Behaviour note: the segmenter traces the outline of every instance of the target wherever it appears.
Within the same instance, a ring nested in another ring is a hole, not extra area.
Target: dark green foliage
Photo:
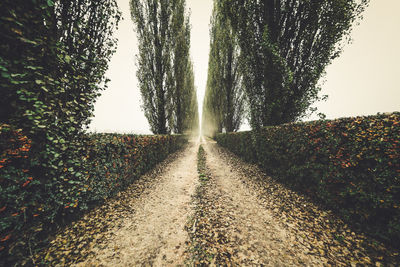
[[[138,0],[131,0],[131,15],[136,27],[139,44],[139,54],[137,58],[138,71],[137,75],[143,102],[142,107],[149,122],[152,132],[156,134],[164,134],[169,132],[182,133],[192,128],[191,122],[195,121],[192,97],[195,93],[193,68],[192,68],[189,54],[190,42],[190,25],[188,16],[185,12],[185,0],[152,0],[148,1]]]
[[[221,13],[229,19],[238,38],[241,54],[241,60],[243,83],[249,101],[251,124],[254,129],[263,126],[276,125],[294,121],[306,115],[313,103],[320,99],[318,95],[320,90],[318,83],[327,65],[340,54],[344,41],[349,38],[351,27],[368,4],[369,0],[312,0],[308,1],[292,0],[267,0],[263,1],[245,0],[217,0]]]
[[[82,157],[86,152],[87,136],[82,132],[88,124],[93,113],[93,106],[101,90],[105,89],[107,81],[104,75],[117,41],[111,36],[121,18],[115,0],[92,1],[88,0],[20,0],[14,1],[6,0],[0,2],[0,32],[1,36],[0,51],[0,85],[2,96],[0,100],[1,153],[2,159],[0,180],[2,220],[0,242],[7,242],[0,245],[2,256],[8,252],[16,256],[22,247],[27,253],[27,247],[35,246],[34,238],[40,234],[43,228],[39,223],[44,219],[49,223],[60,215],[59,206],[68,202],[73,204],[80,198],[77,189],[81,184],[75,183],[84,177]],[[19,129],[17,133],[11,129]],[[24,235],[24,239],[17,239]]]
[[[145,1],[137,0],[131,0],[131,13],[132,19],[136,26],[137,35],[139,44],[139,54],[137,57],[137,62],[138,68],[137,75],[143,102],[143,108],[147,119],[153,133],[158,134],[165,134],[169,132],[168,126],[168,122],[171,118],[172,114],[171,100],[172,96],[172,77],[171,73],[172,67],[171,56],[172,42],[172,22],[173,0],[162,1],[156,0]]]
[[[2,96],[0,102],[0,266],[10,266],[15,261],[27,258],[38,249],[46,236],[62,222],[95,204],[113,195],[185,143],[184,136],[134,136],[101,134],[89,135],[83,133],[92,115],[94,103],[101,90],[106,87],[107,80],[104,75],[116,44],[112,34],[121,18],[115,0],[92,1],[88,0],[23,0],[12,1],[0,1],[0,83]]]
[[[101,90],[105,88],[106,80],[104,74],[107,69],[110,58],[114,51],[116,41],[112,36],[120,17],[116,2],[112,0],[93,1],[85,0],[68,1],[64,0],[54,1],[1,1],[1,27],[2,39],[0,56],[2,97],[0,101],[0,122],[13,125],[19,128],[28,129],[32,135],[49,135],[53,138],[73,136],[89,123],[89,119],[92,115],[94,103]],[[47,134],[38,132],[44,132],[44,127]]]
[[[14,130],[8,125],[0,125],[0,146],[2,153],[0,159],[0,219],[0,265],[14,261],[19,258],[28,256],[26,248],[29,244],[34,250],[50,230],[55,228],[58,223],[74,214],[79,214],[90,207],[114,195],[165,158],[170,153],[182,147],[188,140],[183,136],[144,136],[109,134],[99,134],[87,135],[81,138],[81,143],[66,144],[68,150],[76,150],[79,154],[72,164],[67,161],[54,166],[60,176],[50,180],[44,180],[31,171],[38,166],[35,160],[35,151],[31,150],[31,141],[25,136],[21,130]],[[49,171],[43,168],[43,172]]]
[[[2,95],[0,99],[0,125],[8,125],[14,129],[21,129],[30,142],[29,172],[31,177],[36,177],[35,183],[47,185],[38,189],[38,194],[49,195],[51,190],[67,190],[59,185],[63,179],[73,180],[79,178],[83,173],[71,172],[63,173],[61,166],[67,169],[80,169],[81,164],[82,143],[86,138],[83,131],[92,115],[94,102],[100,91],[105,88],[106,79],[104,75],[110,58],[114,51],[116,40],[111,36],[120,18],[115,0],[94,1],[84,0],[65,1],[37,0],[20,1],[2,1],[0,5],[0,30],[3,41],[0,45],[0,64],[1,74],[0,83]],[[25,175],[14,173],[15,177],[6,179],[22,179]]]
[[[242,87],[241,78],[239,67],[240,63],[238,41],[234,33],[229,20],[221,12],[217,5],[214,6],[213,14],[211,19],[210,40],[210,51],[209,55],[207,85],[203,105],[203,133],[212,137],[213,132],[220,132],[224,129],[228,132],[236,131],[239,129],[244,117],[244,91]]]
[[[65,122],[74,118],[74,127],[79,129],[81,125],[85,126],[89,124],[91,116],[93,116],[94,104],[101,91],[107,88],[108,79],[104,76],[108,68],[108,63],[115,50],[117,40],[113,37],[113,33],[116,29],[120,18],[120,14],[115,0],[99,0],[95,1],[89,0],[60,0],[55,2],[55,12],[53,20],[57,22],[57,28],[52,30],[56,32],[56,41],[64,44],[61,51],[62,63],[57,70],[56,74],[60,82],[57,86],[64,89],[66,93],[62,93],[57,97],[63,99],[62,104],[59,102],[63,111],[55,114],[60,122]],[[70,110],[70,115],[64,114],[64,110]]]
[[[172,99],[173,103],[172,108],[172,118],[170,122],[171,126],[169,127],[176,133],[183,133],[184,131],[191,130],[192,126],[193,114],[191,112],[191,108],[197,107],[197,102],[192,104],[193,96],[196,96],[196,90],[194,86],[194,76],[192,64],[190,58],[190,27],[189,16],[185,12],[185,0],[176,0],[174,6],[172,29],[173,43],[173,49],[172,53],[173,63],[173,77],[172,81],[173,85],[173,95]]]
[[[400,246],[400,113],[393,114],[340,119],[331,121],[318,121],[263,128],[257,132],[243,132],[217,135],[218,143],[249,161],[259,164],[269,174],[279,181],[297,189],[333,209],[347,221],[353,223],[366,230],[371,234]]]
[[[196,88],[194,84],[194,76],[193,65],[191,61],[187,61],[188,66],[186,71],[185,80],[185,89],[183,97],[184,101],[183,118],[184,118],[183,123],[183,132],[191,133],[193,135],[199,135],[199,121],[198,104],[197,99]]]
[[[187,96],[184,91],[185,87],[185,77],[189,59],[190,37],[190,28],[189,19],[185,17],[185,0],[178,0],[173,13],[172,34],[175,37],[173,41],[173,77],[172,83],[174,84],[173,97],[174,106],[173,109],[173,117],[170,128],[174,129],[174,133],[183,133],[184,109],[190,105],[185,105],[185,101],[184,97]]]

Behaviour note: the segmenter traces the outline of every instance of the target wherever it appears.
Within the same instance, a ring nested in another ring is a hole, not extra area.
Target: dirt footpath
[[[245,163],[233,154],[217,145],[213,140],[191,141],[184,150],[174,153],[165,161],[100,207],[93,210],[55,236],[48,247],[34,257],[36,263],[53,266],[219,266],[399,266],[399,253],[353,230],[330,212],[319,207],[304,197],[286,188],[263,173],[257,166]]]
[[[95,254],[91,259],[81,263],[77,266],[95,266],[99,265],[110,266],[136,266],[140,265],[153,266],[174,266],[183,264],[187,234],[184,229],[187,219],[191,214],[191,197],[198,183],[197,164],[197,158],[198,142],[193,141],[185,151],[170,164],[166,168],[163,174],[158,177],[155,186],[149,190],[137,201],[131,202],[131,208],[136,211],[130,216],[123,219],[121,228],[110,229],[113,237],[107,241],[104,248],[94,250]]]
[[[362,266],[368,265],[381,266],[398,266],[399,260],[399,252],[391,248],[386,247],[381,243],[353,230],[330,212],[320,208],[305,198],[276,182],[261,171],[257,166],[243,162],[237,157],[211,140],[202,141],[202,146],[205,151],[205,165],[202,171],[207,178],[202,184],[201,194],[197,194],[196,233],[191,236],[196,247],[195,252],[200,256],[195,259],[194,264],[210,264],[234,266]]]
[[[322,266],[327,263],[326,259],[316,256],[307,254],[307,247],[299,245],[293,246],[294,234],[280,225],[272,215],[271,211],[260,204],[258,197],[255,191],[243,184],[241,175],[227,164],[220,154],[215,143],[211,141],[205,142],[202,145],[205,151],[205,173],[208,178],[202,191],[202,196],[198,195],[198,204],[202,207],[197,213],[197,226],[198,232],[194,237],[196,244],[204,244],[197,247],[202,250],[193,265],[202,264],[240,266],[258,266],[262,265],[275,266]]]

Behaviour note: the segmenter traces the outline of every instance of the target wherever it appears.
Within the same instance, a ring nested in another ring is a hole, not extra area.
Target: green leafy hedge
[[[143,136],[103,134],[87,135],[84,132],[93,116],[94,104],[101,91],[107,88],[108,79],[104,76],[111,58],[115,50],[117,41],[113,34],[118,26],[121,16],[116,0],[68,0],[1,0],[0,5],[0,87],[1,91],[0,104],[0,266],[13,266],[9,263],[24,257],[33,251],[49,230],[63,220],[114,194],[184,143],[184,138],[180,136]]]
[[[258,132],[245,132],[222,134],[217,135],[216,139],[219,144],[227,148],[248,161],[259,164],[266,172],[281,182],[310,196],[317,201],[322,203],[333,209],[348,222],[352,222],[378,237],[398,245],[400,244],[400,113],[395,113],[388,115],[380,115],[364,117],[346,118],[331,121],[325,120],[263,128]]]
[[[182,147],[187,141],[186,137],[181,135],[145,136],[110,134],[97,134],[85,135],[75,139],[81,141],[67,144],[64,154],[54,155],[58,160],[57,166],[43,164],[35,160],[35,151],[31,149],[31,142],[21,130],[15,130],[8,125],[2,124],[0,130],[0,259],[10,263],[19,257],[26,257],[27,246],[34,248],[48,231],[64,219],[104,200],[122,190],[141,175],[152,168],[169,154]],[[61,175],[51,179],[36,174],[44,173],[55,168]]]

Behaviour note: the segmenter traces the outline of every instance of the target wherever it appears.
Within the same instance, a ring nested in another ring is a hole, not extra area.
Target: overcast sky
[[[326,69],[327,73],[321,94],[329,94],[329,99],[325,102],[317,104],[319,111],[325,113],[328,119],[351,116],[376,114],[378,112],[387,112],[400,111],[400,35],[400,17],[398,13],[400,6],[400,0],[371,0],[370,5],[364,14],[364,20],[352,31],[353,43],[346,46],[342,55],[338,58]],[[111,60],[109,69],[106,75],[111,79],[108,89],[104,91],[95,106],[95,116],[91,124],[91,130],[99,132],[114,132],[144,134],[150,134],[149,126],[140,107],[141,99],[136,76],[135,56],[138,52],[136,35],[130,17],[129,0],[117,0],[124,18],[116,34],[119,40],[117,51]],[[212,0],[187,0],[187,5],[191,10],[191,55],[194,63],[195,79],[200,110],[202,105],[207,76],[207,70],[209,46],[209,22],[212,9]],[[309,119],[316,119],[315,115]],[[242,129],[247,129],[246,124]]]

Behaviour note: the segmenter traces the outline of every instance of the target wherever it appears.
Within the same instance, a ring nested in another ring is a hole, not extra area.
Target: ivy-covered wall
[[[299,191],[308,195],[313,199],[333,209],[348,222],[354,223],[377,237],[391,242],[400,245],[400,112],[388,115],[381,115],[309,122],[262,128],[260,132],[245,132],[222,134],[217,135],[216,139],[218,143],[250,162],[256,163],[275,179]]]
[[[64,162],[60,160],[59,166],[49,166],[49,168],[57,168],[61,175],[52,179],[43,179],[31,171],[38,165],[31,149],[31,142],[21,130],[12,129],[9,125],[2,124],[0,130],[0,258],[10,260],[14,257],[19,257],[30,241],[33,248],[36,242],[40,242],[40,236],[70,215],[86,210],[91,205],[100,203],[105,199],[111,197],[131,183],[141,175],[152,168],[169,154],[182,147],[187,141],[186,137],[181,135],[157,136],[145,136],[110,134],[91,134],[80,137],[81,143],[66,144],[68,150],[75,150],[78,158],[73,159],[75,163],[72,167],[68,162],[71,158]],[[46,173],[45,168],[41,172]]]

